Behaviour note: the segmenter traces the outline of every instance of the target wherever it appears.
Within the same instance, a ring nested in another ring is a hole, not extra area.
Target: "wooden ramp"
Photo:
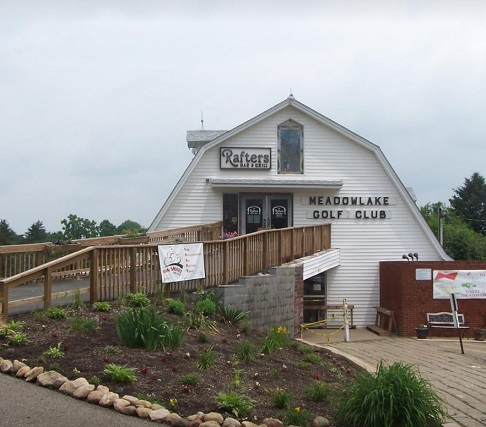
[[[375,324],[366,326],[367,329],[381,336],[390,336],[397,333],[395,320],[393,311],[378,306],[374,306],[376,313]]]

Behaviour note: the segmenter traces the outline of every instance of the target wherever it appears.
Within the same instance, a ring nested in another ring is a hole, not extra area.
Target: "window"
[[[303,126],[290,119],[278,126],[278,156],[277,163],[278,173],[283,174],[303,174]]]

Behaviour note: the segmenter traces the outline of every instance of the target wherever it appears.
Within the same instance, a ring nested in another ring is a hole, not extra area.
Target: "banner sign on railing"
[[[162,280],[163,283],[168,283],[196,279],[205,278],[204,256],[203,249],[203,243],[184,243],[186,244],[168,245],[158,245],[158,252],[159,256]]]
[[[458,299],[486,299],[486,270],[449,270],[445,271],[433,271],[433,299],[449,299],[451,294],[455,294]]]

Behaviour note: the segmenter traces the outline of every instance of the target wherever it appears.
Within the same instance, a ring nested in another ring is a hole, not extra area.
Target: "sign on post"
[[[188,280],[205,278],[203,243],[184,243],[173,245],[158,245],[158,249],[162,279],[162,283],[167,283],[184,281]]]

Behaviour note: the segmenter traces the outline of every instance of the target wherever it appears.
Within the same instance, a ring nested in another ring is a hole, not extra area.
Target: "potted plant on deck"
[[[147,236],[144,232],[140,232],[135,230],[126,230],[124,236],[122,236],[118,237],[118,243],[127,245],[138,244],[148,243],[149,241],[149,236]]]
[[[417,338],[420,339],[426,339],[428,335],[428,326],[425,324],[418,324],[415,329]]]

